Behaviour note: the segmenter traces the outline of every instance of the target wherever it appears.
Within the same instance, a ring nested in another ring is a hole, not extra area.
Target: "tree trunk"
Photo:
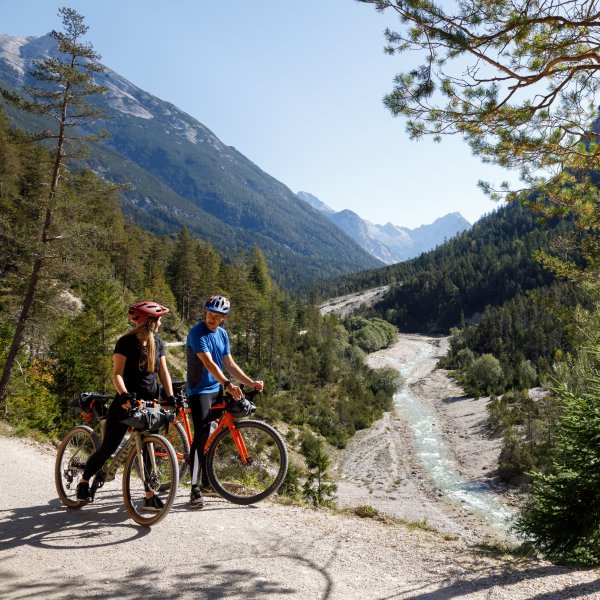
[[[42,264],[42,258],[36,258],[34,262],[27,291],[15,332],[0,381],[0,405],[4,403],[6,391],[10,377],[23,337],[26,324],[30,314],[33,303],[36,288],[39,281]],[[4,410],[6,417],[6,404]]]
[[[44,253],[42,249],[44,245],[50,242],[49,235],[53,220],[53,209],[55,202],[63,156],[64,136],[64,121],[66,117],[66,101],[63,107],[63,121],[60,126],[55,156],[53,172],[45,218],[40,235],[40,245],[37,256],[34,261],[27,291],[23,302],[22,309],[0,381],[0,407],[3,403],[5,417],[7,412],[5,401],[6,392],[12,371],[23,337],[26,325],[30,315],[38,283],[40,279],[44,260]]]

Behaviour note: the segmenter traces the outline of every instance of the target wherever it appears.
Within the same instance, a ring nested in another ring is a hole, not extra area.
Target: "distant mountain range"
[[[443,217],[437,219],[431,224],[412,229],[395,225],[389,222],[385,225],[374,224],[361,218],[355,213],[349,210],[335,211],[315,196],[309,193],[300,191],[297,195],[303,200],[325,215],[364,249],[379,260],[387,264],[393,264],[407,260],[427,251],[431,250],[460,233],[471,228],[471,224],[458,212],[450,213]]]
[[[363,248],[360,242],[350,237],[321,212],[298,200],[297,196],[283,184],[266,173],[231,146],[226,146],[204,125],[176,107],[142,90],[109,68],[97,77],[97,83],[108,87],[108,92],[94,100],[112,119],[90,126],[91,133],[103,129],[109,132],[111,140],[93,146],[91,155],[84,164],[108,180],[130,184],[130,189],[122,194],[122,210],[142,226],[160,233],[173,233],[185,225],[194,235],[210,242],[227,258],[257,245],[264,251],[276,282],[288,288],[305,285],[314,281],[379,266],[381,262]],[[19,92],[25,84],[34,84],[29,75],[34,61],[56,54],[56,44],[52,37],[18,37],[0,34],[0,86]],[[31,131],[47,126],[32,116],[4,104],[5,111],[15,126]]]

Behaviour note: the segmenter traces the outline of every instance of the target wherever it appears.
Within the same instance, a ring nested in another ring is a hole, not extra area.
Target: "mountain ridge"
[[[425,224],[413,229],[395,225],[388,221],[385,225],[374,224],[362,218],[353,211],[346,209],[336,212],[318,198],[307,192],[299,191],[297,196],[325,215],[350,237],[358,242],[362,248],[381,261],[388,265],[408,260],[435,248],[440,244],[471,228],[471,224],[458,212],[452,212],[436,219],[430,224]]]
[[[225,256],[259,245],[265,254],[275,280],[284,287],[293,288],[313,281],[380,265],[378,261],[321,214],[298,202],[294,193],[231,146],[224,145],[209,128],[171,103],[164,101],[141,89],[106,66],[105,72],[96,76],[96,82],[109,88],[105,95],[94,98],[93,103],[111,113],[111,121],[100,121],[84,130],[95,134],[101,129],[108,130],[112,138],[93,147],[91,157],[79,166],[87,166],[107,179],[119,183],[129,182],[133,174],[133,184],[122,196],[123,211],[140,224],[157,232],[173,234],[185,225],[193,234],[210,242]],[[33,82],[28,74],[35,59],[42,59],[55,53],[55,41],[50,37],[20,37],[1,34],[0,39],[0,85],[19,91]],[[7,106],[5,110],[14,125],[32,131],[31,117]]]

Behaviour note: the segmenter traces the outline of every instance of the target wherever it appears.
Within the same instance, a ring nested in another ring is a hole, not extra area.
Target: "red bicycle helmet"
[[[151,319],[156,319],[170,312],[170,309],[155,302],[149,301],[140,301],[131,306],[128,311],[129,319],[140,325],[146,324]]]

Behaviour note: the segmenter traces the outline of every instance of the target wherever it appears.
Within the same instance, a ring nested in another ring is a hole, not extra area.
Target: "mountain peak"
[[[82,133],[93,134],[105,129],[111,137],[92,146],[85,165],[111,181],[132,183],[121,195],[121,203],[125,213],[147,229],[173,235],[185,225],[192,234],[209,242],[226,257],[250,250],[257,245],[263,250],[275,280],[284,287],[291,288],[309,284],[315,281],[382,265],[374,257],[346,235],[324,215],[303,202],[288,188],[233,148],[226,145],[204,125],[172,104],[142,90],[111,69],[105,68],[104,72],[94,74],[95,82],[106,87],[108,91],[94,98],[94,104],[108,113],[109,119],[86,125]],[[43,59],[56,49],[56,41],[51,36],[21,38],[5,35],[0,37],[0,86],[22,93],[37,60]],[[6,112],[13,125],[27,131],[37,131],[37,125],[31,115],[7,106]]]
[[[438,218],[432,223],[428,225],[423,225],[413,230],[395,225],[388,221],[385,225],[375,225],[363,219],[348,208],[338,212],[333,211],[324,203],[314,196],[305,192],[300,192],[299,197],[310,197],[311,206],[326,212],[327,216],[350,237],[355,240],[366,250],[374,256],[387,264],[402,262],[434,248],[440,244],[465,230],[470,229],[471,225],[459,212],[453,212]],[[327,210],[319,207],[326,207]]]
[[[328,213],[334,213],[335,211],[326,204],[320,200],[315,196],[307,192],[301,191],[296,193],[298,197],[299,197],[310,205],[314,208],[320,211]]]

